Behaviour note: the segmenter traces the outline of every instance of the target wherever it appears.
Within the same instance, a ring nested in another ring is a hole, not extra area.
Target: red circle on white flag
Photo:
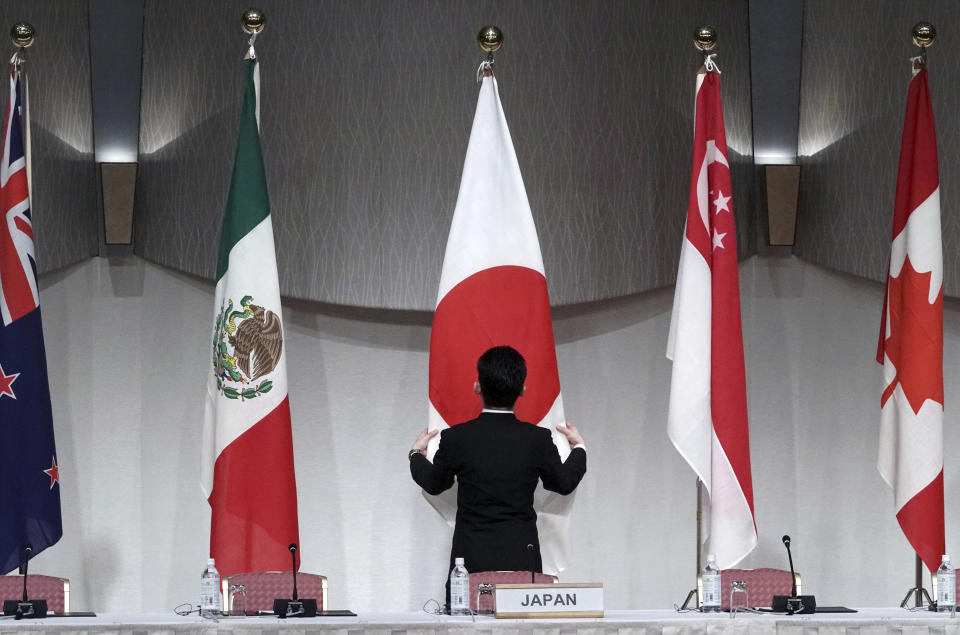
[[[515,414],[519,419],[537,424],[546,416],[560,393],[560,388],[546,280],[540,272],[526,267],[500,266],[483,270],[464,279],[444,296],[435,311],[431,337],[429,372],[429,399],[443,419],[450,426],[476,418],[482,407],[481,400],[472,389],[477,378],[476,364],[479,357],[492,346],[508,345],[518,350],[527,362],[526,392],[516,403]]]

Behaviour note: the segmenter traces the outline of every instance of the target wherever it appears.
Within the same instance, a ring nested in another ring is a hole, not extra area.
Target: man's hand
[[[557,430],[566,437],[568,442],[571,447],[582,444],[586,445],[583,438],[576,427],[571,422],[565,422],[565,423],[557,426]]]
[[[439,430],[430,430],[426,428],[421,431],[411,449],[423,453],[425,453],[430,440],[440,432]]]

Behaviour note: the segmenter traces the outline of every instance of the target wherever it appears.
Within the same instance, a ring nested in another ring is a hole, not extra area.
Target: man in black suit
[[[573,448],[565,462],[561,460],[549,430],[518,420],[513,413],[514,402],[523,394],[526,368],[523,356],[510,346],[497,346],[485,352],[477,362],[478,379],[473,388],[482,398],[483,410],[479,417],[443,430],[432,464],[425,455],[428,442],[438,431],[421,431],[409,454],[412,477],[428,494],[436,495],[451,487],[456,476],[458,483],[458,506],[449,569],[453,568],[454,558],[463,557],[468,571],[528,570],[542,571],[542,566],[533,500],[538,481],[542,479],[545,489],[567,495],[576,488],[586,470],[586,453],[583,438],[572,423],[557,427]]]

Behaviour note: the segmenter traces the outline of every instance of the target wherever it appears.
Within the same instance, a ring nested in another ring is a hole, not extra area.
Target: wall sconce
[[[768,246],[793,246],[795,239],[798,209],[801,167],[797,165],[780,165],[768,164],[764,166],[764,195],[768,226]]]
[[[138,164],[134,162],[103,162],[99,164],[104,233],[103,238],[105,245],[133,245],[133,237],[135,194]]]

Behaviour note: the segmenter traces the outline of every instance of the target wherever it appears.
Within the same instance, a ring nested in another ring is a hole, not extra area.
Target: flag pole
[[[32,211],[32,204],[31,199],[33,191],[32,180],[32,161],[28,91],[26,74],[23,68],[25,61],[25,50],[34,44],[35,34],[35,28],[28,22],[17,22],[11,29],[10,35],[12,43],[18,48],[11,60],[11,71],[22,80],[21,105],[21,116],[24,145],[24,159],[27,183],[27,198],[28,206]],[[27,603],[26,584],[26,575],[30,556],[28,552],[19,568],[20,575],[24,576],[24,592],[23,601]]]
[[[911,595],[914,595],[914,606],[921,609],[924,605],[924,597],[928,605],[934,602],[923,585],[923,561],[917,553],[916,558],[916,568],[915,587],[908,590],[900,605],[901,608],[906,608],[909,603]]]
[[[927,50],[932,44],[936,36],[936,29],[931,23],[922,21],[914,25],[912,29],[912,39],[914,44],[920,48],[920,55],[913,59],[915,70],[927,67]],[[915,580],[914,587],[909,589],[900,604],[900,608],[907,608],[912,594],[914,598],[914,607],[923,608],[925,598],[927,604],[934,603],[923,584],[923,572],[924,564],[919,554],[915,552]]]
[[[696,546],[695,557],[696,569],[694,578],[697,582],[688,593],[679,610],[686,610],[693,599],[696,605],[692,608],[700,608],[699,583],[699,578],[702,568],[702,544],[703,540],[702,531],[702,496],[703,484],[699,476],[696,480]],[[709,59],[709,52],[715,48],[717,41],[717,32],[712,26],[702,25],[695,30],[693,36],[693,42],[696,49],[705,55],[705,64]]]
[[[696,480],[696,548],[695,555],[696,568],[694,580],[698,580],[702,567],[702,480],[698,477]],[[692,599],[695,603],[694,608],[698,608],[700,604],[699,591],[699,582],[688,593],[679,610],[687,610]]]
[[[702,546],[703,542],[702,533],[702,495],[703,483],[699,476],[696,481],[696,490],[697,494],[696,507],[696,567],[695,576],[699,576],[702,569]],[[696,588],[699,597],[699,584]]]

